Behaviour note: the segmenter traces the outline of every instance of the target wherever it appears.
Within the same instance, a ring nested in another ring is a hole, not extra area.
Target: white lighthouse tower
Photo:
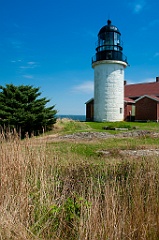
[[[118,28],[112,25],[110,20],[108,20],[107,25],[101,28],[98,34],[98,39],[96,49],[96,53],[92,60],[92,66],[94,70],[94,121],[101,122],[110,121],[108,122],[121,121],[124,119],[124,70],[127,65],[127,58],[123,55],[122,50],[123,50],[121,40],[120,38],[121,34]]]

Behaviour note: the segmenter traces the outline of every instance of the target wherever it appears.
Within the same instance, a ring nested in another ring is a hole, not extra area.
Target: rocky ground
[[[55,135],[50,135],[40,138],[48,142],[69,141],[81,142],[94,141],[99,139],[118,138],[127,138],[131,137],[135,138],[140,137],[149,136],[153,138],[159,137],[159,133],[154,133],[156,132],[133,130],[135,131],[127,131],[121,132],[117,134],[111,134],[107,132],[80,132],[71,134],[63,135],[53,134]],[[129,149],[131,150],[120,150],[118,154],[125,155],[142,156],[159,155],[159,149],[141,149],[133,150]],[[110,154],[110,152],[106,150],[101,150],[100,153],[105,155]]]
[[[111,134],[107,132],[80,132],[72,134],[70,134],[62,136],[58,136],[59,139],[75,139],[75,140],[79,139],[83,140],[87,139],[88,140],[99,139],[116,138],[134,137],[139,137],[150,136],[154,138],[155,137],[159,137],[159,133],[156,133],[148,131],[143,131],[144,130],[140,131],[126,131],[121,133],[115,134]]]

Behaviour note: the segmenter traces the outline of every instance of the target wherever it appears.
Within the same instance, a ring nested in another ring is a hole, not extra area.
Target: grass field
[[[145,130],[159,132],[159,123],[155,122],[104,122],[100,123],[94,122],[83,122],[75,121],[67,119],[60,119],[56,122],[58,123],[55,125],[54,133],[57,130],[62,130],[63,133],[68,133],[80,131],[104,131],[103,128],[107,126],[108,127],[124,128],[128,128],[130,130]],[[112,131],[107,131],[110,133],[118,133],[111,130]]]
[[[121,138],[95,139],[91,141],[71,141],[62,139],[57,141],[47,142],[47,138],[36,138],[21,140],[16,136],[9,135],[6,141],[1,134],[0,153],[0,239],[5,240],[21,240],[25,239],[30,240],[34,239],[43,240],[47,239],[60,240],[133,240],[139,239],[148,240],[159,240],[159,158],[156,154],[149,156],[139,156],[121,155],[120,150],[158,149],[159,138],[146,135],[134,138],[128,137]],[[158,132],[158,123],[88,123],[65,120],[59,120],[50,134],[56,134],[60,135],[69,134],[86,131],[105,131],[102,127],[111,126],[121,128],[127,128],[131,131],[141,130]],[[99,150],[107,150],[110,154],[99,154]],[[117,135],[119,131],[107,131]]]

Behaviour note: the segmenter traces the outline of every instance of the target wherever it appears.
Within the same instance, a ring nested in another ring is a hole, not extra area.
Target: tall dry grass
[[[6,240],[11,239],[21,240],[25,239],[29,240],[34,239],[75,240],[123,240],[134,239],[155,240],[159,239],[159,161],[155,156],[151,158],[121,158],[117,156],[112,159],[101,159],[102,163],[96,162],[93,158],[87,159],[68,152],[63,155],[56,149],[42,140],[30,139],[26,139],[22,141],[17,137],[10,136],[7,140],[1,138],[0,149],[0,239]]]

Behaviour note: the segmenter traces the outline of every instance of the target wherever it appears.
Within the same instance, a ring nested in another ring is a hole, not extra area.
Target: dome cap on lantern
[[[111,20],[108,20],[107,23],[107,25],[103,26],[100,30],[98,34],[98,35],[108,32],[116,32],[121,35],[121,34],[118,28],[115,26],[111,24]]]

